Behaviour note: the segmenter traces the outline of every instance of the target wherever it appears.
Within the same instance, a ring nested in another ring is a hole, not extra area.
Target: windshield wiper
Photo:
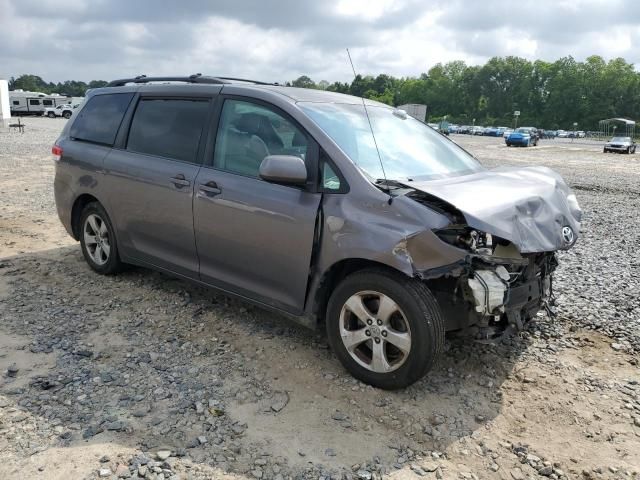
[[[412,188],[405,183],[392,179],[378,179],[374,182],[376,186],[385,187],[389,189],[393,188],[396,189],[401,189]],[[407,183],[411,181],[412,180],[408,180]]]
[[[413,190],[413,188],[403,182],[391,179],[378,179],[372,183],[390,196],[389,203],[391,203],[391,199],[393,196],[404,195]],[[413,180],[408,180],[409,182]]]

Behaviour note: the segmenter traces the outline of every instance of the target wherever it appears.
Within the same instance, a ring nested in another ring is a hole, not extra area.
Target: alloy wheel
[[[401,366],[407,359],[411,350],[411,333],[407,319],[398,305],[391,297],[376,291],[362,291],[350,296],[341,309],[340,318],[340,336],[344,346],[351,357],[361,366],[376,373],[387,373],[395,370]]]
[[[103,265],[108,262],[111,251],[111,246],[108,229],[104,220],[98,215],[93,213],[86,217],[83,230],[84,240],[87,252],[93,261],[98,265]]]

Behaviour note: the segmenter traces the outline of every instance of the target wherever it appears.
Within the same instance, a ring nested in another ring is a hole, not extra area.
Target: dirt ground
[[[66,234],[56,215],[52,191],[53,165],[49,150],[64,120],[28,119],[25,135],[0,131],[0,457],[0,479],[55,479],[141,476],[145,478],[419,478],[640,478],[640,374],[638,368],[638,256],[628,247],[637,239],[640,156],[602,155],[600,145],[544,140],[538,148],[508,148],[496,138],[451,136],[489,166],[544,164],[560,171],[574,188],[585,211],[585,234],[576,249],[562,255],[556,286],[559,303],[557,319],[540,316],[527,332],[498,345],[486,345],[455,337],[448,338],[444,357],[434,372],[415,385],[397,392],[380,391],[355,381],[338,364],[321,333],[308,331],[279,316],[154,272],[133,268],[115,277],[100,277],[89,270],[75,241]],[[621,230],[630,235],[613,249],[602,245]],[[600,273],[606,270],[611,277],[600,285]]]

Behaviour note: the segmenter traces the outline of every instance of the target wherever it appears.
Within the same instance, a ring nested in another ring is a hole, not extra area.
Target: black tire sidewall
[[[115,232],[109,217],[103,207],[99,203],[91,202],[83,210],[80,219],[79,232],[81,248],[84,257],[89,266],[98,273],[103,274],[110,274],[115,273],[121,269],[122,265],[120,261]],[[103,265],[99,265],[93,260],[88,252],[84,239],[84,228],[87,217],[92,214],[94,214],[101,218],[107,227],[110,246],[110,255],[108,261]]]
[[[427,295],[413,295],[414,289],[406,289],[406,283],[414,280],[395,273],[372,271],[361,271],[346,277],[336,288],[331,296],[327,309],[326,322],[328,341],[339,360],[354,377],[368,384],[385,389],[394,389],[406,387],[421,378],[433,365],[440,352],[444,337],[443,320],[435,299],[425,286],[421,286]],[[398,369],[385,374],[373,372],[358,364],[347,351],[340,337],[339,323],[341,309],[347,299],[357,292],[367,290],[377,291],[391,297],[398,305],[406,316],[411,333],[412,346],[408,357]]]

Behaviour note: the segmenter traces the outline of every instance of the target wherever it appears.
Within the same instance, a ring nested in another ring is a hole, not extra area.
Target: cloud
[[[222,74],[282,82],[306,74],[315,80],[346,81],[352,76],[344,48],[350,48],[358,72],[365,74],[387,73],[398,76],[418,75],[437,63],[460,59],[470,63],[482,63],[495,55],[516,55],[531,59],[553,60],[570,54],[580,60],[594,53],[609,58],[622,56],[633,62],[640,62],[640,54],[636,48],[640,34],[640,2],[633,0],[522,0],[510,3],[496,0],[471,1],[453,0],[328,0],[321,2],[303,2],[291,0],[183,0],[179,2],[164,0],[0,0],[0,77],[27,73],[37,74],[49,81],[111,79],[130,75],[185,74],[193,73]]]

